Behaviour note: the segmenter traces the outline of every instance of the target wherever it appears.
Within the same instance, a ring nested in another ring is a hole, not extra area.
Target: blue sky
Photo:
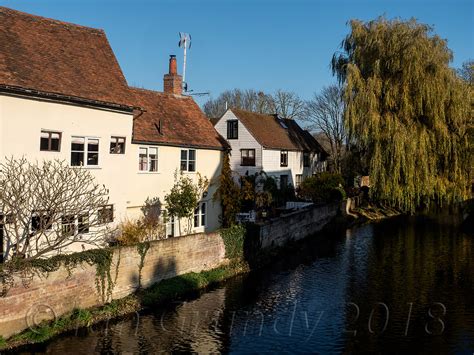
[[[474,0],[429,1],[377,0],[330,1],[268,0],[212,0],[188,1],[154,0],[119,1],[103,0],[0,0],[0,5],[39,15],[104,29],[130,85],[162,90],[162,77],[167,69],[168,54],[177,54],[180,71],[182,64],[182,50],[177,47],[179,31],[192,33],[193,42],[188,58],[187,80],[190,88],[197,92],[208,91],[214,97],[227,88],[250,88],[271,92],[278,89],[293,91],[305,99],[309,98],[324,86],[335,82],[329,67],[330,59],[349,30],[346,22],[353,18],[368,20],[384,15],[389,18],[398,17],[406,19],[413,17],[424,23],[434,26],[435,33],[448,40],[448,44],[454,53],[453,67],[458,67],[469,58],[474,58]],[[206,98],[197,98],[201,104]]]

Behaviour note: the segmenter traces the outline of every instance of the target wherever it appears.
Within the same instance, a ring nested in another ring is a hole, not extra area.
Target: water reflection
[[[452,225],[426,219],[400,218],[356,228],[306,242],[299,252],[292,254],[265,270],[233,279],[224,285],[193,299],[124,320],[60,338],[33,350],[55,353],[72,351],[76,353],[105,352],[161,352],[180,351],[204,353],[229,352],[307,352],[330,353],[371,351],[408,352],[472,352],[474,348],[474,237],[462,234]]]

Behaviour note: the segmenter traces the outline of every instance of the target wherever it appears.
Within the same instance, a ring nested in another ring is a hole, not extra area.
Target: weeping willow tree
[[[342,42],[342,51],[334,54],[332,61],[333,72],[344,85],[344,98],[346,105],[344,116],[345,125],[356,146],[367,154],[366,160],[370,177],[372,197],[407,212],[414,212],[418,206],[429,204],[434,201],[441,204],[454,202],[466,198],[468,190],[468,163],[469,159],[467,129],[472,120],[467,97],[467,86],[449,66],[453,56],[445,41],[432,33],[432,28],[414,20],[406,21],[379,18],[371,22],[350,21],[351,31]]]

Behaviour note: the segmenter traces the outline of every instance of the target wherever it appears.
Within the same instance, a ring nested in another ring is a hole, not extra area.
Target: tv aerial
[[[180,39],[178,45],[179,47],[184,49],[183,64],[183,81],[182,83],[183,87],[183,91],[186,92],[187,91],[186,74],[186,68],[187,52],[187,48],[191,49],[191,35],[187,33],[181,32],[179,32],[179,35]]]
[[[193,93],[192,94],[193,90],[188,90],[188,85],[186,81],[186,69],[187,53],[187,49],[191,49],[191,35],[188,33],[183,32],[179,32],[179,38],[178,47],[183,48],[184,53],[183,58],[183,73],[182,90],[183,94],[186,94],[196,96],[200,96],[209,95],[209,93],[208,92],[198,93]]]

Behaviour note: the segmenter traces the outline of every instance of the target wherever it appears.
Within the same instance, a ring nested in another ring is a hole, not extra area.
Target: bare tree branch
[[[333,85],[325,88],[318,94],[314,94],[313,99],[307,102],[307,116],[302,119],[310,123],[309,128],[314,131],[318,131],[323,133],[329,143],[331,151],[331,157],[333,161],[334,170],[340,174],[345,144],[348,142],[343,120],[344,114],[344,110],[343,89],[339,86]]]
[[[4,237],[6,241],[6,258],[17,257],[34,259],[60,252],[75,243],[79,243],[87,245],[100,246],[105,244],[105,238],[113,231],[108,224],[113,214],[112,206],[104,207],[108,205],[108,191],[103,185],[99,185],[89,171],[81,167],[70,167],[66,162],[57,160],[31,163],[24,158],[17,160],[9,158],[4,162],[0,164],[0,212],[4,217]]]

